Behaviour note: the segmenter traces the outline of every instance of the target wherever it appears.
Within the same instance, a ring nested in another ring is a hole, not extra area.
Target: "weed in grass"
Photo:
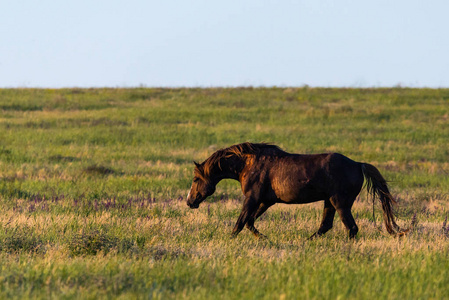
[[[444,235],[448,237],[449,237],[449,225],[447,223],[447,216],[446,216],[442,226],[442,230]]]
[[[112,248],[116,247],[119,240],[101,230],[93,229],[95,230],[84,230],[79,233],[73,233],[68,242],[68,248],[71,255],[95,255],[101,251],[105,253],[109,252]]]
[[[8,227],[3,228],[0,245],[0,250],[9,253],[20,253],[18,252],[33,253],[38,252],[43,250],[44,243],[34,232],[32,228],[26,226],[24,227]]]

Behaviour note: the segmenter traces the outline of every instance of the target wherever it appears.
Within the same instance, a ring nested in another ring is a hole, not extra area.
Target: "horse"
[[[245,198],[242,210],[232,231],[232,237],[237,236],[245,226],[257,237],[266,237],[255,228],[254,223],[268,208],[277,203],[292,204],[302,204],[325,200],[321,224],[318,229],[309,239],[323,235],[332,228],[336,211],[349,233],[349,238],[354,239],[358,231],[358,227],[351,212],[353,204],[366,181],[366,188],[374,203],[376,197],[381,201],[385,226],[389,234],[393,235],[400,234],[401,230],[396,223],[392,205],[397,203],[391,194],[385,180],[377,168],[368,163],[356,162],[339,153],[307,154],[292,154],[284,151],[276,145],[265,143],[252,143],[246,142],[218,150],[202,163],[195,162],[193,182],[187,197],[187,205],[193,209],[198,208],[201,202],[214,193],[217,185],[222,179],[233,179],[239,181]]]

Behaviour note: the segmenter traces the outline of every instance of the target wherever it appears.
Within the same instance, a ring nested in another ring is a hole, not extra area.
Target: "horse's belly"
[[[284,194],[280,195],[277,197],[279,202],[289,204],[302,204],[314,202],[327,199],[324,195],[320,195],[316,193],[311,193],[303,191],[294,195],[290,194]]]
[[[293,204],[308,203],[327,199],[325,193],[321,190],[314,187],[305,181],[306,182],[298,182],[295,184],[288,184],[284,183],[283,185],[273,186],[273,189],[277,198],[279,202]]]

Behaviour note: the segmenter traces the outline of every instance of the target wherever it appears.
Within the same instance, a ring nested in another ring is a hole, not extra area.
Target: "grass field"
[[[443,299],[449,297],[449,155],[449,89],[329,89],[305,88],[163,89],[137,88],[133,89],[0,89],[0,298],[85,299],[109,298],[202,299],[325,299],[343,298],[364,299]],[[353,211],[360,230],[356,241],[348,241],[346,232],[337,215],[334,228],[323,237],[313,241],[306,240],[319,226],[323,202],[299,206],[276,205],[256,222],[256,227],[269,238],[257,241],[246,228],[235,240],[229,236],[240,211],[242,197],[238,182],[226,180],[218,184],[216,193],[196,210],[190,210],[184,202],[193,176],[193,160],[203,161],[217,149],[245,141],[275,143],[287,151],[299,153],[340,152],[355,160],[368,162],[376,166],[389,181],[392,192],[400,202],[397,211],[399,226],[412,228],[404,238],[395,238],[375,228],[381,224],[381,206],[376,202],[376,220],[373,220],[372,205],[362,191]]]

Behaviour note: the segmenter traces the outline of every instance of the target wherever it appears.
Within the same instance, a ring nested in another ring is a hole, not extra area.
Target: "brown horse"
[[[215,192],[216,185],[223,179],[234,179],[240,182],[245,199],[241,213],[232,232],[234,237],[246,226],[257,237],[262,236],[254,226],[254,221],[275,203],[298,204],[307,203],[324,200],[324,210],[321,224],[317,232],[313,234],[311,238],[322,235],[332,228],[335,213],[338,212],[342,221],[349,232],[349,237],[354,238],[359,230],[351,213],[352,206],[363,185],[365,178],[367,190],[373,198],[378,197],[382,205],[384,220],[387,231],[393,235],[401,232],[395,221],[392,206],[395,202],[384,179],[377,168],[369,164],[356,162],[338,153],[333,153],[310,155],[290,154],[273,145],[263,143],[259,144],[243,143],[219,150],[213,154],[201,164],[195,163],[193,183],[187,198],[187,203],[190,208],[198,208],[200,203]]]

